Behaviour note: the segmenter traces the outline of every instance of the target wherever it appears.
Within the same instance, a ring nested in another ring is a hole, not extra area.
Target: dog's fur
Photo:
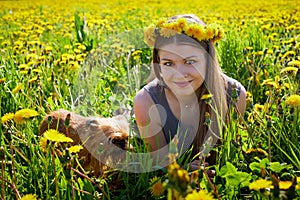
[[[113,166],[122,160],[124,161],[126,152],[125,151],[129,149],[128,139],[129,131],[129,124],[124,116],[120,115],[111,118],[91,117],[84,117],[73,112],[61,109],[60,110],[54,111],[45,116],[40,126],[39,131],[40,135],[49,129],[54,129],[73,139],[73,145],[79,144],[85,147],[77,154],[82,162],[81,165],[84,169],[92,172],[96,176],[100,176],[105,166]]]

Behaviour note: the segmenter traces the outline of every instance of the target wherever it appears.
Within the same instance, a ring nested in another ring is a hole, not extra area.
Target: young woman
[[[218,63],[214,46],[214,43],[221,38],[223,33],[219,26],[215,25],[207,25],[194,15],[176,15],[165,21],[160,21],[154,26],[149,27],[145,33],[145,40],[149,45],[153,45],[153,67],[155,78],[140,90],[136,95],[134,99],[134,112],[141,137],[146,141],[154,158],[163,165],[167,165],[167,156],[170,150],[169,145],[176,134],[178,139],[178,146],[180,154],[192,147],[192,156],[199,156],[200,152],[204,152],[204,143],[208,143],[209,146],[213,146],[220,139],[220,135],[227,120],[228,113],[230,106],[235,106],[237,111],[242,115],[244,114],[246,105],[246,92],[244,87],[237,81],[225,75],[222,71]],[[199,161],[196,159],[192,164],[197,165]]]

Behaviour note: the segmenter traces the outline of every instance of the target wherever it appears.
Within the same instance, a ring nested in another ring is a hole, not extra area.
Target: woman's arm
[[[243,118],[246,108],[246,91],[244,87],[242,85],[241,87],[239,97],[236,103],[236,106],[238,111]]]
[[[158,111],[153,101],[148,93],[143,89],[136,94],[134,101],[134,112],[137,124],[141,138],[143,139],[150,149],[149,149],[153,158],[159,162],[167,159],[168,152],[168,148],[166,140],[164,135],[162,131],[162,125]]]

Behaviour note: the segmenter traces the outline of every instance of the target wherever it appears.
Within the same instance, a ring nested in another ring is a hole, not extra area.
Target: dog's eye
[[[113,138],[111,141],[112,144],[115,144],[116,142],[115,138],[114,140]]]

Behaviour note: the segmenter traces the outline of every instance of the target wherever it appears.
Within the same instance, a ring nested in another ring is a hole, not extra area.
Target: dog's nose
[[[126,144],[124,140],[121,140],[119,144],[120,146],[120,148],[125,149],[125,146]]]

